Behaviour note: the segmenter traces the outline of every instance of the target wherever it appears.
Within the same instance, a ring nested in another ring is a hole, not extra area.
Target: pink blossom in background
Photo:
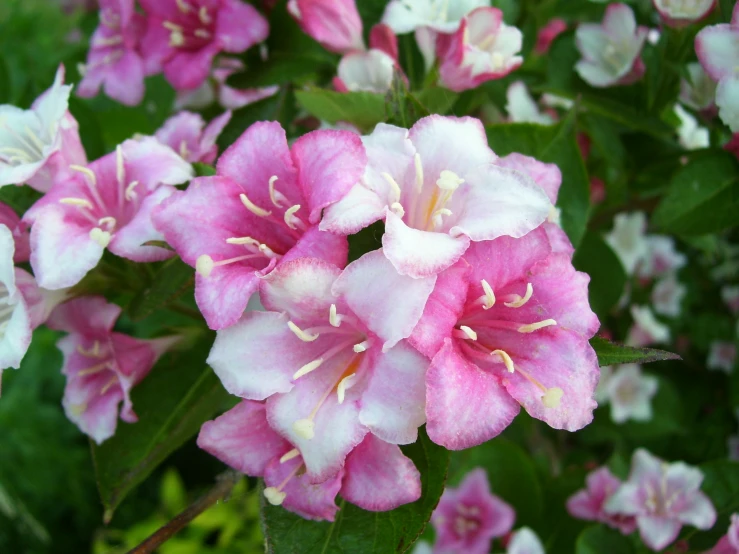
[[[539,31],[534,49],[535,53],[542,55],[547,53],[551,45],[556,38],[567,29],[567,22],[560,18],[553,18],[543,27]]]
[[[299,451],[270,427],[264,403],[245,400],[215,420],[204,423],[198,437],[198,446],[237,470],[254,477],[264,477],[266,487],[263,494],[272,505],[279,505],[308,519],[334,521],[338,508],[334,501],[338,493],[346,500],[368,511],[386,511],[419,499],[421,491],[420,475],[410,459],[404,456],[398,447],[384,442],[369,433],[349,454],[343,467],[334,475],[319,483],[312,483],[304,472],[305,464]]]
[[[454,554],[463,552],[467,554],[486,554],[490,551],[492,540],[505,535],[510,532],[515,520],[515,512],[512,507],[491,492],[485,469],[477,468],[469,472],[457,488],[446,487],[431,519],[436,532],[436,542],[433,548],[433,554]]]
[[[507,237],[472,244],[461,261],[438,276],[436,287],[426,305],[423,316],[409,340],[421,352],[432,359],[426,378],[426,400],[427,432],[433,441],[453,450],[469,448],[495,437],[510,424],[522,405],[531,416],[544,421],[554,428],[575,431],[591,422],[596,403],[593,397],[600,373],[595,353],[588,342],[599,327],[598,319],[589,307],[587,295],[588,276],[575,270],[567,254],[553,253],[545,229],[538,229],[519,239]]]
[[[160,142],[168,146],[178,153],[185,161],[192,163],[197,162],[212,164],[216,159],[218,152],[216,141],[218,137],[231,118],[230,110],[215,118],[207,125],[200,114],[182,111],[168,119],[155,134],[155,138]]]
[[[351,263],[343,272],[333,264],[314,258],[297,258],[284,263],[260,281],[260,296],[267,312],[248,312],[237,324],[219,331],[208,361],[228,392],[247,399],[265,400],[270,427],[300,450],[310,483],[320,483],[340,470],[346,457],[370,432],[383,441],[395,444],[409,444],[417,439],[417,428],[424,422],[424,375],[429,361],[401,339],[410,334],[421,313],[407,308],[420,304],[414,297],[427,297],[433,285],[434,277],[419,280],[398,275],[380,251],[374,251]]]
[[[698,21],[706,17],[716,4],[716,0],[653,0],[654,7],[656,8],[667,25],[674,27],[682,27]]]
[[[722,371],[726,373],[731,373],[733,371],[737,356],[737,350],[736,346],[733,342],[717,341],[712,341],[709,348],[709,355],[706,364],[708,368]]]
[[[603,466],[588,474],[586,481],[586,488],[577,492],[568,499],[566,504],[567,510],[573,517],[584,520],[602,522],[613,528],[617,529],[623,534],[631,534],[636,528],[636,522],[634,517],[608,513],[603,509],[606,503],[623,483],[613,475],[607,467]]]
[[[523,36],[520,30],[503,23],[503,12],[496,8],[477,8],[462,19],[458,30],[450,34],[439,34],[436,45],[439,60],[440,82],[443,86],[457,92],[474,88],[487,81],[502,78],[520,66],[524,59],[519,54],[522,47]]]
[[[541,224],[550,212],[551,204],[545,192],[528,176],[517,171],[493,165],[497,157],[488,146],[483,126],[479,120],[467,117],[458,118],[433,115],[421,119],[409,130],[380,123],[371,134],[362,138],[368,157],[368,164],[363,176],[344,198],[326,210],[320,227],[333,233],[352,234],[376,221],[384,219],[383,251],[399,274],[419,278],[435,275],[457,262],[472,242],[492,239],[504,235],[520,237]]]
[[[123,104],[132,106],[140,103],[143,99],[145,70],[139,49],[139,44],[143,36],[146,23],[144,16],[136,12],[134,0],[100,0],[99,25],[92,36],[86,63],[78,67],[83,78],[78,87],[77,94],[82,97],[94,97],[102,87],[108,96]]]
[[[507,546],[506,554],[545,554],[544,548],[539,538],[534,531],[527,527],[523,527],[515,531]]]
[[[732,313],[735,314],[739,313],[739,286],[723,286],[721,289],[721,297],[724,302]]]
[[[362,35],[362,23],[354,0],[289,0],[287,8],[291,15],[297,20],[304,32],[316,40],[327,50],[343,54],[356,50],[360,51],[365,49],[364,41]]]
[[[215,176],[195,178],[187,190],[175,192],[154,214],[156,226],[185,262],[197,269],[195,294],[197,303],[210,328],[220,329],[236,323],[242,315],[251,294],[256,291],[260,279],[282,261],[303,256],[321,257],[341,267],[346,263],[348,247],[346,238],[319,231],[317,224],[323,209],[340,200],[359,179],[366,165],[366,155],[359,136],[348,131],[319,130],[300,137],[289,149],[284,129],[277,122],[258,122],[247,129],[218,159]]]
[[[633,275],[639,263],[643,261],[648,254],[649,248],[646,238],[646,215],[642,212],[621,212],[614,217],[613,229],[605,235],[604,239],[611,247],[621,262],[628,276]]]
[[[0,180],[0,186],[12,184],[21,185],[25,183],[42,192],[48,191],[55,179],[62,177],[68,164],[86,163],[86,157],[78,133],[78,124],[68,110],[68,101],[72,86],[64,84],[65,72],[64,65],[59,65],[53,85],[36,99],[29,110],[24,110],[12,105],[0,105]]]
[[[626,341],[627,345],[638,347],[648,346],[653,344],[666,343],[670,340],[671,334],[669,327],[656,319],[651,309],[647,306],[631,305],[630,312],[634,321],[632,326],[629,331]]]
[[[655,312],[661,315],[672,317],[677,317],[681,314],[682,302],[687,292],[687,287],[678,281],[677,276],[673,273],[669,273],[656,282],[650,296],[651,301]]]
[[[711,550],[704,554],[739,554],[739,514],[735,513],[731,515],[731,522],[727,532]]]
[[[49,289],[60,289],[76,285],[99,261],[105,248],[117,255],[140,262],[162,260],[173,255],[168,249],[143,244],[151,240],[161,240],[162,236],[154,229],[151,219],[151,210],[175,190],[171,185],[186,182],[192,175],[192,167],[171,149],[152,138],[129,140],[118,146],[115,151],[85,166],[70,165],[71,172],[65,179],[57,182],[51,191],[34,204],[24,216],[23,221],[31,225],[31,264],[40,286]]]
[[[130,398],[130,390],[143,380],[157,360],[178,339],[174,337],[146,340],[111,331],[121,312],[121,308],[97,297],[81,297],[61,305],[53,312],[47,324],[50,328],[64,331],[70,334],[58,341],[57,346],[65,356],[62,371],[67,380],[62,403],[67,417],[99,445],[115,434],[121,401],[120,418],[130,424],[137,421]]]
[[[639,365],[635,364],[622,364],[615,369],[603,383],[601,404],[609,403],[611,407],[611,419],[618,424],[624,423],[628,420],[643,421],[648,421],[652,419],[652,409],[651,402],[658,390],[659,382],[655,377],[643,374]]]
[[[654,456],[644,449],[637,449],[633,455],[630,476],[605,503],[605,510],[608,514],[635,517],[640,536],[644,543],[655,551],[660,551],[676,539],[683,525],[689,525],[704,530],[710,529],[716,521],[716,512],[709,498],[699,490],[704,477],[700,470],[680,462],[668,463]]]
[[[638,264],[636,268],[636,275],[641,278],[648,279],[670,274],[680,269],[686,265],[687,261],[687,256],[675,248],[675,241],[672,237],[664,235],[648,235],[643,239],[645,242],[645,251],[642,259]]]
[[[735,155],[739,161],[739,133],[735,133],[729,141],[724,146],[724,150],[725,150]]]
[[[593,87],[606,87],[630,84],[642,78],[645,72],[645,67],[640,57],[641,51],[647,36],[647,27],[637,26],[632,9],[626,4],[616,3],[608,5],[602,24],[584,23],[579,25],[576,32],[576,43],[582,57],[574,67],[582,79]]]
[[[30,242],[29,229],[21,220],[14,210],[0,201],[0,225],[3,225],[11,231],[14,242],[14,249],[13,262],[18,263],[28,262],[30,255]]]
[[[605,200],[606,196],[606,187],[604,181],[597,177],[593,176],[590,179],[590,200],[592,204],[597,204],[601,203]]]
[[[147,17],[147,28],[141,44],[147,75],[163,71],[166,78],[178,91],[197,89],[208,77],[215,56],[221,52],[240,53],[266,39],[269,32],[267,21],[254,7],[239,0],[140,0]]]

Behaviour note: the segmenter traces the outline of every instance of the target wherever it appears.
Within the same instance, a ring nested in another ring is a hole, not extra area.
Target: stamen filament
[[[270,199],[274,206],[278,208],[282,208],[282,202],[287,200],[284,196],[275,189],[275,183],[278,179],[278,176],[274,175],[270,177],[268,186]]]
[[[79,371],[77,374],[78,377],[82,377],[96,374],[109,368],[110,361],[106,361],[101,363],[85,369]]]
[[[135,180],[129,183],[124,192],[124,196],[127,201],[133,201],[137,197],[137,193],[134,190],[139,183],[139,182]]]
[[[59,199],[60,203],[68,205],[71,205],[88,209],[93,209],[93,204],[88,200],[83,198],[69,197]]]
[[[496,299],[492,288],[487,281],[484,279],[480,282],[484,292],[483,303],[483,309],[487,310],[493,307],[495,304]]]
[[[101,396],[105,394],[111,387],[118,383],[118,377],[117,375],[113,375],[113,376],[102,388],[100,392]]]
[[[460,329],[466,336],[468,338],[471,340],[476,341],[478,337],[477,338],[477,334],[474,330],[467,326],[461,324]]]
[[[280,463],[284,463],[300,455],[299,449],[295,448],[285,454],[279,459]]]
[[[352,374],[345,377],[340,381],[337,387],[337,396],[339,404],[343,404],[345,397],[346,390],[352,386],[356,380],[356,373],[352,373]]]
[[[100,357],[100,343],[96,340],[93,344],[90,350],[85,350],[82,345],[78,345],[76,350],[80,354],[86,357],[92,357],[96,358]]]
[[[370,345],[369,341],[366,340],[361,342],[354,345],[353,349],[355,353],[361,353],[367,350],[367,349]]]
[[[68,167],[73,170],[84,174],[88,178],[90,182],[93,186],[97,186],[96,176],[94,172],[88,168],[83,166],[73,164]]]
[[[270,216],[272,212],[259,207],[252,203],[249,199],[245,193],[240,193],[240,198],[245,207],[251,212],[260,217],[265,217]]]
[[[284,214],[284,220],[286,224],[289,228],[293,230],[297,230],[299,226],[302,226],[302,221],[294,215],[301,207],[301,205],[297,204],[287,209]]]
[[[324,360],[323,358],[318,358],[302,366],[299,370],[295,372],[292,378],[294,381],[305,375],[310,373],[319,367],[320,367]]]
[[[381,173],[382,177],[386,180],[391,187],[393,193],[396,200],[394,201],[399,202],[401,198],[401,189],[399,185],[391,175],[386,172]]]
[[[522,333],[531,333],[539,329],[550,326],[557,325],[557,322],[553,319],[548,319],[542,321],[525,325],[520,326],[517,330]]]
[[[313,342],[321,335],[317,334],[312,334],[307,332],[303,330],[291,321],[288,321],[287,325],[292,332],[301,340],[305,342]]]
[[[331,326],[335,327],[339,327],[341,323],[341,316],[337,314],[337,309],[335,304],[331,304],[330,309],[329,321]]]
[[[424,180],[424,174],[420,154],[416,153],[414,156],[415,173],[416,181],[415,181],[417,192],[420,194],[423,188]]]
[[[533,286],[531,283],[527,283],[526,291],[524,297],[521,297],[517,295],[517,299],[510,302],[505,302],[504,305],[510,308],[517,308],[521,307],[527,303],[532,296],[533,292]]]
[[[502,350],[496,349],[491,352],[491,355],[497,355],[510,373],[514,373],[515,370],[513,362],[511,358],[508,353]]]

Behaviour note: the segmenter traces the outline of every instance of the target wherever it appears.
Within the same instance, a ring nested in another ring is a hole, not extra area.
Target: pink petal
[[[264,404],[248,400],[244,400],[214,420],[205,422],[201,428],[197,440],[198,446],[228,465],[241,472],[251,476],[263,476],[268,462],[290,450],[290,445],[269,427]]]
[[[354,0],[297,0],[294,5],[298,8],[293,12],[304,31],[327,49],[338,53],[342,53],[352,50],[365,50],[362,34],[362,22],[359,16]]]
[[[269,26],[267,20],[252,6],[237,0],[225,0],[218,10],[216,25],[216,38],[226,52],[239,53],[266,39],[269,33]]]
[[[129,183],[137,180],[142,188],[149,191],[153,190],[162,184],[171,185],[179,185],[193,178],[193,170],[190,164],[185,161],[173,150],[169,147],[160,143],[152,137],[145,137],[139,140],[127,140],[121,145],[125,170],[125,180]]]
[[[717,516],[716,511],[710,499],[702,492],[696,491],[686,495],[685,504],[677,515],[679,520],[684,523],[703,530],[711,529],[715,523]]]
[[[236,264],[230,264],[206,277],[198,273],[195,277],[195,300],[209,327],[215,330],[226,328],[239,320],[246,309],[249,298],[258,290],[260,273],[248,266],[240,266]]]
[[[338,236],[321,230],[316,226],[310,226],[298,240],[296,244],[284,255],[280,261],[283,264],[289,261],[301,258],[314,258],[326,261],[330,264],[339,268],[345,268],[348,258],[348,241],[346,236]]]
[[[108,303],[106,299],[100,296],[83,296],[62,304],[54,310],[46,324],[50,328],[71,333],[76,333],[86,336],[97,336],[104,335],[111,331],[122,311],[120,307],[112,303]]]
[[[217,44],[212,43],[196,51],[188,51],[180,49],[175,50],[173,55],[164,63],[163,70],[165,76],[175,89],[179,91],[196,89],[207,79],[211,69],[213,59],[220,49]]]
[[[673,542],[677,537],[683,524],[678,521],[663,517],[642,515],[644,516],[637,516],[637,524],[639,529],[639,533],[641,538],[647,546],[656,551],[660,551]]]
[[[459,450],[478,445],[500,434],[513,420],[519,411],[519,406],[505,391],[498,378],[491,373],[484,371],[473,364],[460,352],[456,343],[447,337],[443,346],[433,359],[427,373],[426,380],[427,402],[426,411],[428,435],[433,441],[451,450]]]
[[[543,189],[552,204],[556,204],[558,194],[562,181],[562,176],[559,167],[555,164],[544,163],[532,157],[516,153],[511,153],[495,162],[500,166],[516,170],[527,175],[532,178],[537,185]]]
[[[341,491],[342,498],[366,510],[373,511],[387,511],[419,499],[421,495],[421,487],[420,474],[411,460],[402,454],[400,448],[382,441],[369,433],[347,458],[345,468],[345,476]]]
[[[104,90],[107,95],[125,105],[132,106],[138,105],[142,101],[144,94],[144,66],[141,57],[134,51],[128,50],[124,52],[123,57],[107,70],[104,79]]]
[[[696,54],[706,72],[713,80],[718,81],[734,74],[737,56],[739,56],[739,49],[736,38],[739,34],[739,30],[728,24],[719,24],[703,28],[697,35],[695,39]]]
[[[398,45],[397,38],[393,31],[387,24],[380,23],[373,26],[370,31],[369,40],[370,48],[381,50],[396,61],[398,60]]]
[[[477,468],[469,472],[457,490],[457,501],[470,506],[479,506],[482,510],[480,523],[482,530],[480,534],[486,537],[502,537],[511,531],[515,520],[515,511],[506,503],[491,493],[486,471],[482,468]]]
[[[353,234],[385,217],[385,210],[387,203],[380,198],[377,193],[360,184],[355,184],[342,199],[328,207],[324,212],[323,217],[319,225],[320,229],[333,233],[348,235]]]

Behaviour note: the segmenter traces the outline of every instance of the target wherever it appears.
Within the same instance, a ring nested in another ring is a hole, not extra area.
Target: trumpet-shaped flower
[[[80,72],[83,77],[77,90],[77,94],[82,97],[94,97],[102,86],[108,96],[126,105],[138,105],[144,96],[144,64],[137,48],[145,30],[145,18],[134,10],[134,0],[100,0],[100,23],[92,36],[86,64],[80,66]]]
[[[634,516],[643,542],[653,550],[660,551],[676,539],[683,525],[691,525],[699,529],[708,530],[715,524],[716,512],[710,500],[699,490],[704,476],[699,469],[687,465],[681,462],[667,463],[655,457],[644,449],[638,449],[633,455],[630,475],[627,481],[607,500],[604,508],[607,513],[625,516]]]
[[[380,250],[365,255],[342,271],[330,263],[314,258],[301,258],[286,262],[262,279],[259,292],[264,306],[271,311],[247,313],[237,324],[219,331],[208,361],[230,393],[251,400],[266,400],[269,425],[300,451],[310,483],[320,483],[340,471],[346,457],[363,439],[368,432],[389,443],[406,444],[416,440],[418,427],[424,422],[424,374],[429,361],[401,339],[410,334],[421,314],[414,306],[421,306],[433,287],[435,278],[415,279],[397,274]]]
[[[317,225],[323,209],[341,199],[360,178],[367,162],[359,136],[347,131],[320,130],[304,135],[289,148],[284,130],[276,122],[260,122],[253,125],[219,157],[215,176],[194,179],[186,191],[177,191],[154,214],[156,226],[185,262],[196,268],[196,300],[210,327],[216,330],[234,324],[241,316],[252,293],[256,291],[260,277],[272,270],[279,262],[303,256],[321,257],[343,267],[346,262],[348,247],[346,238],[319,231]]]
[[[534,531],[527,527],[523,527],[516,531],[508,544],[506,554],[545,554],[544,548],[540,540]]]
[[[27,183],[41,192],[47,191],[51,186],[53,180],[63,172],[68,164],[86,163],[86,157],[79,138],[77,122],[68,110],[68,100],[72,85],[64,85],[64,67],[60,65],[52,86],[36,99],[29,110],[24,110],[11,105],[0,105],[0,186]]]
[[[623,516],[619,514],[612,514],[605,511],[604,507],[606,503],[620,487],[622,482],[610,472],[609,468],[604,466],[588,474],[586,481],[586,488],[577,492],[568,499],[566,506],[568,511],[573,517],[584,520],[601,522],[619,530],[624,534],[631,534],[636,528],[636,522],[633,516]]]
[[[704,554],[739,554],[739,514],[735,513],[731,515],[731,522],[727,532],[711,550]]]
[[[198,162],[210,164],[214,162],[218,153],[216,141],[222,130],[228,123],[232,114],[229,110],[206,125],[200,114],[182,111],[167,120],[155,134],[155,138],[179,153],[182,158],[191,163]]]
[[[484,7],[475,9],[463,18],[458,29],[452,34],[440,34],[436,39],[437,56],[440,61],[440,82],[445,87],[458,92],[474,88],[487,81],[501,78],[518,68],[524,60],[519,54],[522,47],[523,36],[520,30],[504,23],[502,10],[495,8]]]
[[[399,447],[382,441],[369,433],[348,456],[344,467],[321,483],[312,483],[305,471],[305,464],[300,451],[271,428],[264,403],[246,400],[214,420],[204,424],[198,437],[198,445],[230,466],[248,475],[263,477],[266,485],[264,494],[270,504],[279,505],[308,519],[333,521],[338,508],[334,500],[338,492],[346,500],[368,511],[386,511],[419,499],[421,491],[420,474],[411,461],[402,454]]]
[[[288,0],[288,11],[298,22],[303,30],[328,50],[339,53],[345,53],[355,50],[365,50],[362,34],[362,23],[354,0]]]
[[[648,31],[646,27],[637,26],[632,8],[625,4],[617,3],[608,5],[602,24],[585,23],[580,25],[576,32],[576,42],[582,58],[574,67],[581,78],[594,87],[607,87],[617,85],[630,84],[642,78],[646,69],[640,56]]]
[[[493,538],[505,536],[512,529],[515,519],[515,512],[512,507],[491,492],[485,469],[477,468],[468,473],[458,488],[446,487],[431,520],[436,531],[437,540],[433,550],[434,554],[451,554],[461,552],[468,554],[488,554]]]
[[[269,31],[268,22],[252,5],[236,0],[141,0],[141,4],[147,15],[147,28],[141,44],[146,70],[149,74],[162,70],[168,81],[178,90],[189,90],[198,88],[208,77],[213,60],[219,52],[239,53],[266,39]]]
[[[675,27],[684,26],[700,20],[707,16],[716,4],[715,0],[653,0],[654,5],[660,14],[663,20],[669,25]]]
[[[472,118],[457,118],[432,115],[418,121],[410,130],[380,123],[371,134],[362,138],[369,162],[362,178],[343,199],[327,209],[319,227],[334,233],[352,234],[380,219],[385,219],[385,233],[382,239],[385,254],[400,274],[418,278],[434,275],[451,266],[460,259],[472,241],[488,240],[505,235],[521,237],[543,222],[550,212],[551,204],[545,192],[526,174],[494,165],[497,157],[489,148],[482,123]]]
[[[544,230],[539,228],[519,240],[506,237],[473,244],[459,263],[438,276],[436,287],[426,305],[423,316],[409,340],[421,353],[433,358],[426,376],[427,430],[432,441],[454,450],[475,446],[494,437],[510,424],[522,405],[530,415],[560,429],[578,430],[590,422],[596,403],[593,398],[599,375],[596,356],[588,341],[598,329],[598,319],[589,307],[587,293],[588,275],[575,271],[567,254],[554,253]]]
[[[121,402],[120,418],[129,423],[137,422],[130,397],[130,392],[149,372],[156,361],[177,339],[171,337],[149,340],[137,339],[111,330],[121,312],[120,307],[108,303],[103,297],[81,297],[58,306],[46,324],[52,328],[70,333],[56,344],[64,356],[63,374],[68,378],[62,403],[67,417],[98,444],[114,435]]]
[[[658,389],[658,381],[655,377],[643,375],[640,366],[636,364],[623,364],[611,373],[603,385],[603,403],[611,403],[611,419],[615,422],[621,424],[630,419],[637,421],[649,421],[652,417],[652,409],[651,402]]]
[[[70,165],[72,173],[58,183],[25,214],[24,221],[32,225],[31,236],[31,264],[40,286],[49,289],[59,289],[69,287],[79,282],[86,273],[97,265],[106,247],[116,255],[141,262],[161,260],[171,256],[171,252],[163,248],[145,245],[149,240],[161,240],[161,236],[154,228],[151,218],[152,209],[175,190],[171,185],[187,181],[192,175],[192,167],[171,149],[152,138],[145,138],[139,141],[130,139],[117,147],[115,151],[85,166]]]

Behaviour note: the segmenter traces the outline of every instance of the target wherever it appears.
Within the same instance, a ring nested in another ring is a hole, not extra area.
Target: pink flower
[[[459,263],[438,276],[436,286],[426,305],[423,316],[409,340],[422,354],[433,358],[426,376],[426,400],[427,432],[433,441],[453,450],[475,446],[498,435],[518,414],[520,404],[533,416],[556,428],[575,431],[590,423],[596,403],[593,397],[599,375],[597,359],[588,341],[599,327],[598,319],[589,308],[587,294],[588,275],[575,271],[567,254],[554,253],[544,230],[538,229],[519,239],[507,237],[473,244]]]
[[[186,191],[177,191],[154,213],[157,227],[186,263],[197,268],[195,299],[210,328],[220,329],[233,324],[240,318],[252,293],[256,291],[260,277],[268,273],[281,261],[304,256],[322,257],[342,267],[346,262],[348,245],[345,238],[319,231],[317,224],[323,209],[341,199],[360,177],[366,164],[366,156],[359,137],[348,131],[314,131],[298,139],[290,150],[283,128],[277,122],[260,122],[253,125],[219,157],[215,176],[194,179]]]
[[[672,273],[680,269],[686,265],[687,261],[687,257],[675,248],[675,241],[672,237],[661,235],[649,235],[644,238],[646,250],[643,255],[643,259],[636,267],[636,275],[641,278],[647,279]]]
[[[651,292],[650,298],[655,312],[659,314],[671,317],[678,317],[681,312],[682,301],[687,292],[687,287],[678,281],[675,273],[669,273],[657,282]]]
[[[13,262],[18,263],[28,262],[30,255],[30,239],[27,226],[22,222],[14,210],[5,204],[0,202],[0,225],[3,225],[11,231],[14,242],[14,249]]]
[[[385,233],[382,238],[385,254],[400,274],[418,278],[434,275],[451,266],[460,259],[472,241],[488,240],[506,235],[521,237],[542,223],[550,212],[551,204],[545,193],[525,174],[493,164],[497,158],[488,146],[484,129],[480,121],[469,117],[459,118],[431,115],[420,120],[409,130],[380,123],[371,134],[362,138],[368,157],[367,169],[361,179],[342,200],[326,210],[320,227],[333,233],[352,234],[380,219],[385,219]]]
[[[583,23],[579,25],[576,34],[577,47],[582,57],[575,67],[581,78],[593,87],[606,87],[630,84],[642,78],[645,70],[640,54],[647,36],[647,27],[637,26],[633,11],[627,4],[608,4],[602,24]]]
[[[229,111],[214,119],[207,126],[200,114],[184,111],[169,118],[155,134],[156,139],[179,153],[182,158],[191,163],[198,162],[210,164],[215,161],[218,151],[216,141],[222,130],[228,123],[231,117],[231,112]]]
[[[739,58],[739,4],[736,4],[733,11],[731,23],[715,25],[706,27],[699,32],[695,40],[696,53],[700,62],[708,75],[714,80],[719,82],[716,92],[716,101],[721,119],[728,125],[733,133],[739,132],[739,69],[735,61]]]
[[[542,55],[547,53],[553,42],[557,37],[567,29],[567,22],[560,18],[553,18],[543,27],[539,31],[534,49],[535,53]]]
[[[410,459],[404,456],[397,446],[382,441],[369,433],[348,455],[344,467],[321,483],[312,483],[304,471],[305,465],[299,450],[270,428],[267,411],[263,403],[246,400],[214,420],[204,423],[198,437],[198,446],[239,471],[255,477],[263,477],[267,486],[264,491],[266,499],[274,505],[280,505],[308,519],[333,521],[338,508],[335,503],[337,492],[346,500],[368,511],[386,511],[419,499],[421,491],[420,475]]]
[[[173,151],[151,137],[140,141],[130,140],[117,147],[116,151],[92,162],[87,166],[69,166],[75,172],[59,182],[25,214],[23,220],[31,225],[31,263],[40,286],[49,289],[66,288],[78,283],[86,273],[97,265],[106,247],[115,254],[139,262],[162,260],[171,256],[171,252],[162,248],[144,245],[148,240],[161,240],[151,221],[151,210],[175,190],[171,185],[187,181],[192,175],[192,168]]]
[[[139,42],[144,32],[145,18],[134,10],[134,0],[100,0],[100,24],[92,36],[86,64],[80,66],[80,73],[84,76],[78,87],[77,94],[82,97],[94,97],[102,86],[108,96],[126,105],[138,105],[144,96],[144,64],[138,51]]]
[[[64,84],[65,68],[61,64],[57,71],[53,85],[36,99],[29,110],[23,110],[11,105],[0,105],[0,186],[11,184],[19,185],[25,183],[42,192],[46,192],[51,186],[53,180],[62,177],[68,164],[86,163],[86,157],[79,138],[77,122],[68,110],[68,99],[72,86]]]
[[[618,530],[623,534],[631,534],[636,528],[636,522],[634,517],[608,513],[604,510],[604,506],[621,485],[621,481],[612,474],[608,468],[604,466],[588,474],[586,481],[586,488],[577,492],[567,500],[567,510],[573,517],[585,520],[602,522]]]
[[[721,295],[722,299],[732,313],[735,314],[739,313],[739,286],[723,286],[721,289]]]
[[[523,34],[517,28],[506,25],[503,21],[503,14],[500,9],[483,7],[474,10],[463,18],[457,31],[450,34],[440,34],[436,40],[437,56],[440,61],[440,82],[445,87],[458,92],[474,88],[487,81],[501,78],[518,68],[524,60],[518,55],[522,47]]]
[[[667,343],[670,339],[671,333],[669,327],[657,320],[652,311],[648,306],[631,305],[630,310],[634,322],[628,333],[626,344],[637,347],[647,346],[658,343]]]
[[[137,339],[111,330],[121,312],[120,307],[106,302],[103,297],[81,297],[61,305],[53,312],[47,324],[51,328],[65,331],[69,334],[56,344],[65,357],[62,372],[68,377],[62,402],[67,417],[98,444],[114,435],[117,423],[119,404],[124,402],[119,417],[130,424],[137,421],[130,398],[130,390],[145,378],[158,358],[175,342],[176,338],[164,338],[149,340]]]
[[[699,490],[704,476],[700,470],[680,462],[669,464],[655,457],[643,449],[637,449],[633,456],[631,470],[628,480],[606,501],[604,509],[607,513],[625,516],[635,516],[641,538],[645,544],[655,551],[660,551],[675,540],[684,524],[691,525],[699,529],[708,530],[715,524],[716,513],[711,501]]]
[[[458,488],[446,487],[431,520],[436,531],[437,540],[433,550],[434,554],[452,554],[464,552],[466,554],[486,554],[490,551],[492,539],[506,535],[514,525],[515,513],[512,507],[491,492],[487,476],[483,468],[476,468],[468,473]]]
[[[409,310],[408,306],[423,305],[415,297],[427,297],[435,279],[415,279],[398,275],[379,250],[365,255],[343,270],[321,259],[303,258],[287,261],[261,280],[259,293],[267,312],[249,312],[235,325],[219,331],[208,361],[229,393],[251,400],[266,400],[267,417],[271,427],[300,451],[310,483],[320,483],[339,472],[347,455],[371,432],[381,440],[394,444],[409,444],[417,439],[417,428],[424,422],[424,374],[429,362],[404,341],[420,317],[420,311]]]
[[[178,90],[196,89],[207,79],[214,57],[221,52],[239,53],[266,39],[269,31],[267,21],[254,7],[239,0],[141,0],[141,5],[147,13],[147,30],[141,44],[146,69],[149,74],[162,70],[168,81]]]
[[[602,404],[611,403],[611,419],[619,425],[630,419],[637,421],[648,421],[652,419],[652,409],[651,402],[659,387],[659,382],[655,377],[642,374],[641,366],[634,364],[622,364],[602,382]]]
[[[731,523],[726,535],[724,535],[714,547],[714,548],[704,554],[739,554],[739,514],[731,514]]]
[[[715,369],[730,373],[733,371],[737,356],[737,350],[736,345],[732,342],[716,341],[712,341],[710,345],[709,355],[706,364],[709,369]]]
[[[715,0],[682,0],[678,1],[670,0],[653,0],[654,5],[667,25],[674,27],[678,27],[685,26],[698,21],[706,17],[713,8],[715,4]]]
[[[304,32],[320,43],[327,50],[343,54],[355,50],[365,50],[362,34],[362,23],[354,0],[288,0],[288,11],[297,20]]]

